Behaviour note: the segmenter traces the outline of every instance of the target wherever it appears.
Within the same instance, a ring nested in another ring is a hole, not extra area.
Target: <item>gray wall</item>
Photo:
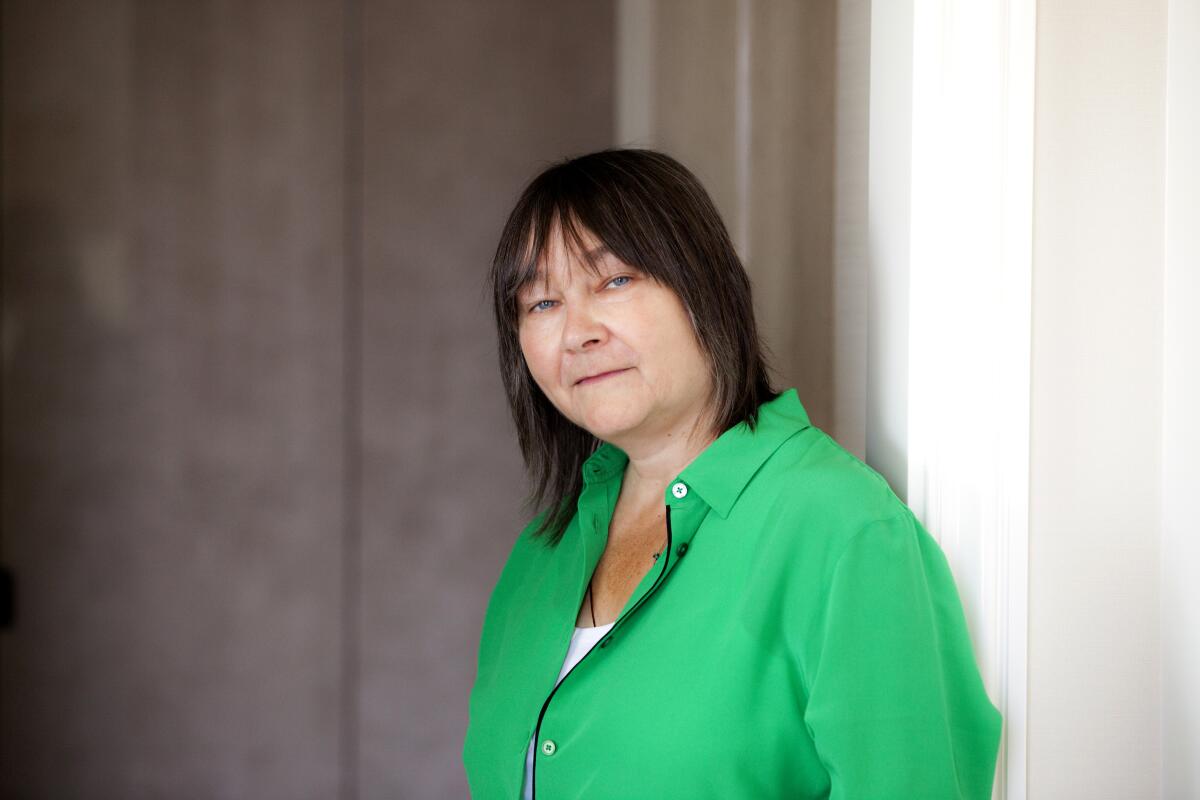
[[[618,130],[620,144],[661,148],[685,163],[708,189],[727,226],[753,285],[757,323],[781,388],[795,387],[813,422],[861,454],[864,437],[865,320],[862,289],[865,276],[865,166],[866,118],[867,4],[827,0],[763,0],[749,4],[727,0],[621,0],[618,4]]]
[[[498,371],[494,327],[483,281],[503,223],[523,183],[553,158],[612,145],[613,111],[612,8],[608,2],[429,2],[368,5],[365,64],[365,135],[363,316],[363,476],[361,757],[364,797],[466,797],[466,782],[458,783],[466,691],[474,677],[477,639],[487,598],[520,527],[519,507],[524,491],[521,462]]]
[[[0,795],[7,797],[463,797],[466,792],[459,756],[483,604],[516,529],[523,482],[495,365],[494,336],[481,282],[501,223],[522,182],[548,160],[612,143],[612,10],[608,2],[264,2],[122,2],[7,0],[3,4],[3,456],[0,558],[17,578],[17,626],[0,633]]]

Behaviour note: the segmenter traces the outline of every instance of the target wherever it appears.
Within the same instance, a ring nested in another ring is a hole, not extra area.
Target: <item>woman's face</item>
[[[540,266],[549,276],[546,290],[536,279],[519,294],[519,341],[532,377],[552,403],[565,416],[594,435],[628,451],[643,441],[688,433],[684,429],[700,418],[712,383],[707,363],[696,339],[687,310],[675,292],[605,250],[599,257],[599,276],[593,276],[570,256],[556,229]],[[587,247],[593,250],[600,244],[589,232],[582,232]]]

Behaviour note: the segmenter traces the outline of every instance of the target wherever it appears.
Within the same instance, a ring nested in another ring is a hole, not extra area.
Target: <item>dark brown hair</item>
[[[616,257],[675,291],[690,314],[699,345],[708,359],[714,389],[707,405],[722,432],[743,421],[754,430],[758,406],[780,394],[771,386],[766,348],[759,336],[754,317],[750,281],[711,198],[694,175],[676,159],[651,149],[607,149],[557,162],[538,174],[522,192],[502,231],[489,277],[497,328],[501,374],[532,487],[524,509],[541,513],[542,519],[532,536],[549,538],[550,546],[558,543],[575,512],[582,485],[582,465],[602,442],[561,414],[533,381],[519,343],[517,293],[537,279],[537,266],[557,226],[570,253],[597,275],[597,259],[587,251],[580,229],[585,228]]]

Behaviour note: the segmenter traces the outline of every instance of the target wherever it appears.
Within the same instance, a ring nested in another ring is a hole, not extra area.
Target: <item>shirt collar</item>
[[[724,432],[693,460],[670,484],[681,481],[697,493],[716,513],[725,518],[752,477],[771,454],[788,438],[811,425],[795,388],[789,388],[770,400],[759,405],[757,428],[752,431],[744,420]],[[603,442],[583,464],[583,478],[586,486],[621,476],[628,461],[628,455],[611,443]],[[668,505],[673,501],[669,486],[663,499]]]

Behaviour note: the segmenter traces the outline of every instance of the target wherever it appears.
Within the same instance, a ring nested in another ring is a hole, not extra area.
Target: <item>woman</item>
[[[473,798],[496,798],[837,798],[989,798],[1002,722],[984,689],[952,576],[941,549],[881,477],[809,422],[795,389],[774,390],[754,322],[750,283],[710,198],[692,174],[674,159],[650,150],[605,150],[553,165],[525,188],[502,233],[491,274],[503,379],[534,488],[530,501],[537,513],[518,537],[486,608],[463,757]]]

